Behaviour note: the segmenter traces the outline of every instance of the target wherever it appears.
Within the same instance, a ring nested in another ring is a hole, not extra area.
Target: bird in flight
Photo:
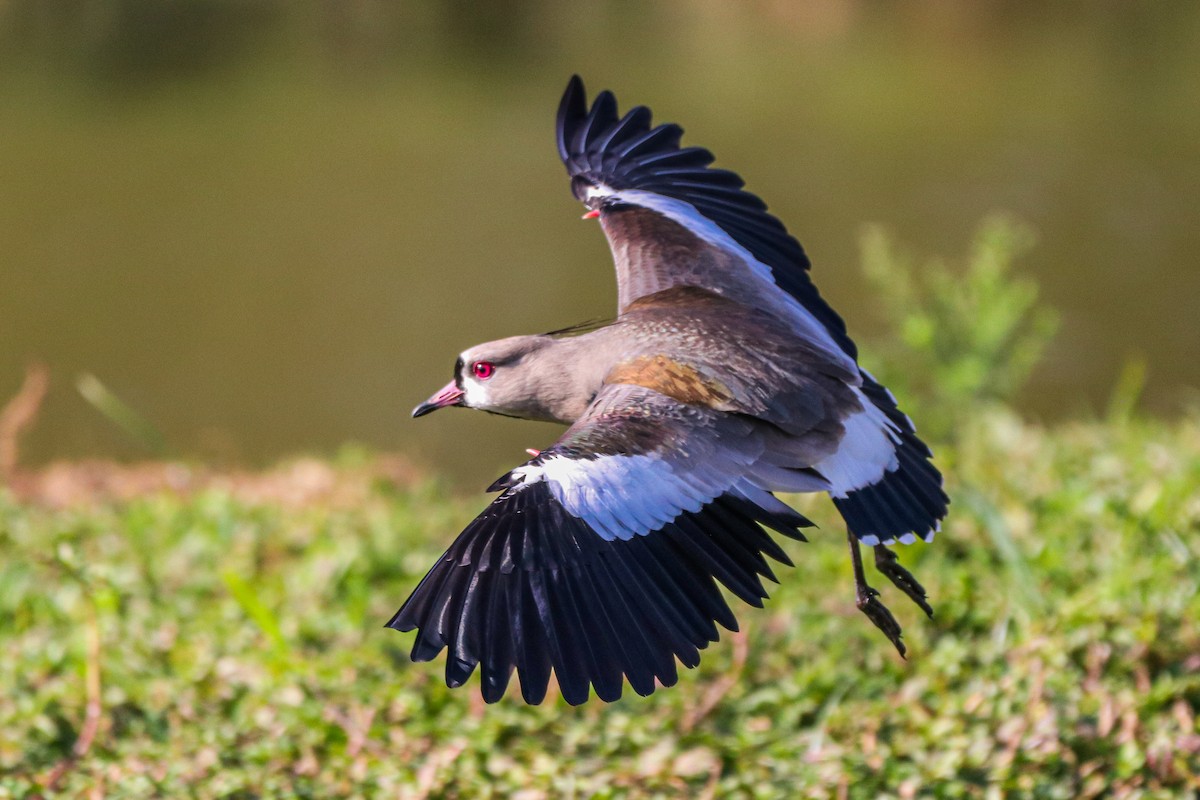
[[[500,494],[454,541],[387,625],[416,633],[412,659],[427,662],[446,649],[445,682],[458,687],[479,667],[483,698],[493,703],[504,695],[515,669],[524,701],[539,704],[547,693],[551,670],[567,703],[620,698],[625,680],[640,696],[677,682],[677,663],[697,667],[700,651],[719,638],[717,626],[738,630],[720,587],[756,607],[767,597],[761,578],[776,580],[767,558],[791,566],[786,553],[765,529],[802,541],[810,522],[775,496],[775,492],[827,492],[846,521],[858,606],[904,655],[900,626],[865,579],[860,544],[873,549],[875,568],[931,616],[925,591],[887,545],[932,539],[949,505],[931,455],[891,393],[862,368],[843,322],[812,285],[805,251],[734,172],[710,167],[715,157],[705,148],[681,146],[682,128],[673,124],[651,125],[651,111],[640,105],[620,116],[613,94],[601,91],[588,108],[583,82],[575,75],[568,84],[557,115],[557,146],[586,217],[598,220],[612,250],[617,275],[618,315],[611,323],[499,340],[469,348],[458,357],[453,380],[414,410],[414,418],[451,405],[569,426],[559,440],[491,485]]]

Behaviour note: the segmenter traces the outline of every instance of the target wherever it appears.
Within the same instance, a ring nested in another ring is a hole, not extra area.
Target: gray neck
[[[533,379],[529,397],[529,407],[524,409],[526,418],[570,424],[581,417],[619,357],[619,350],[605,346],[606,328],[583,335],[554,339],[546,346],[528,356],[528,372]]]

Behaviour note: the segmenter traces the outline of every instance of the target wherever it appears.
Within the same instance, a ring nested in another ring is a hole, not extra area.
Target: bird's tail
[[[942,487],[942,475],[931,462],[932,453],[916,434],[911,420],[900,410],[893,395],[864,370],[861,392],[890,422],[890,438],[895,450],[895,458],[875,481],[841,494],[833,493],[833,501],[850,529],[864,544],[871,545],[914,542],[918,537],[930,542],[947,512],[949,500]]]

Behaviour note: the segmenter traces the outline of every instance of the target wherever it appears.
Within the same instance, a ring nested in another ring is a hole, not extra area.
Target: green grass
[[[865,238],[867,260],[885,298],[906,346],[890,353],[888,379],[933,439],[954,505],[935,543],[899,548],[901,559],[927,587],[937,614],[931,621],[877,575],[872,579],[906,629],[907,662],[856,608],[842,529],[828,500],[799,497],[797,506],[821,525],[809,544],[785,543],[795,562],[764,609],[738,608],[744,634],[726,636],[672,689],[572,709],[554,695],[538,708],[511,697],[485,708],[474,685],[449,691],[439,664],[412,664],[406,655],[413,637],[381,627],[485,498],[454,498],[431,481],[381,480],[397,471],[350,453],[329,466],[305,462],[265,477],[234,475],[193,481],[201,491],[132,491],[124,501],[78,501],[56,509],[0,488],[0,797],[62,796],[239,798],[361,796],[398,797],[880,797],[1176,798],[1200,791],[1200,407],[1169,423],[1134,413],[1143,374],[1135,365],[1125,372],[1105,417],[1043,428],[1024,421],[1007,406],[1054,326],[1030,285],[1007,275],[1011,258],[1029,238],[1018,226],[998,218],[983,226],[964,269],[910,269],[874,231]],[[148,470],[174,484],[203,468],[178,466]],[[311,492],[331,477],[334,491]]]
[[[1117,419],[1041,430],[994,406],[982,409],[939,454],[955,501],[946,529],[933,545],[902,548],[901,556],[930,590],[937,614],[932,621],[877,579],[905,628],[911,658],[906,663],[854,607],[848,558],[827,500],[800,503],[822,526],[809,544],[788,543],[798,568],[785,571],[765,610],[740,608],[745,640],[727,636],[670,690],[572,709],[556,697],[532,708],[513,697],[484,708],[474,686],[450,691],[441,683],[440,664],[412,664],[406,654],[412,638],[381,626],[483,498],[453,500],[429,484],[399,489],[377,480],[354,503],[252,503],[217,488],[184,498],[165,493],[57,510],[0,499],[0,797],[28,795],[69,758],[87,716],[90,677],[100,716],[91,747],[58,778],[63,797],[102,785],[105,797],[321,797],[346,794],[472,797],[655,796],[894,796],[1173,797],[1200,787],[1200,494],[1200,414],[1172,423]]]

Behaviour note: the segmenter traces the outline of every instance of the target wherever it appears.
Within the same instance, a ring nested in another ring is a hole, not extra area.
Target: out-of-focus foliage
[[[99,674],[99,726],[91,747],[58,781],[62,796],[83,796],[99,785],[107,797],[394,797],[403,786],[414,796],[665,797],[1179,797],[1200,787],[1200,505],[1200,416],[1174,423],[1076,424],[1050,430],[1030,426],[993,406],[939,451],[955,503],[943,533],[933,545],[902,549],[901,556],[930,590],[937,616],[929,621],[878,577],[871,578],[904,624],[911,660],[903,661],[854,606],[851,574],[835,516],[824,500],[800,505],[823,525],[808,544],[787,545],[796,562],[763,610],[740,608],[747,658],[726,637],[675,687],[652,696],[572,709],[556,699],[528,708],[512,697],[485,709],[475,687],[446,690],[439,665],[408,662],[411,638],[381,626],[480,502],[456,503],[428,485],[399,490],[379,486],[354,508],[289,508],[251,503],[219,489],[186,499],[163,493],[119,505],[53,511],[19,505],[0,492],[0,797],[24,797],[69,757],[86,717],[89,673]]]
[[[899,340],[886,347],[883,372],[893,384],[912,387],[921,396],[937,396],[937,402],[951,410],[970,412],[978,401],[1011,401],[1037,364],[1057,328],[1057,314],[1038,302],[1038,287],[1033,280],[1014,274],[1013,263],[1035,243],[1031,228],[1005,215],[995,215],[981,223],[964,264],[952,267],[936,257],[920,263],[899,250],[880,226],[868,227],[862,237],[863,268],[885,304]]]
[[[428,482],[405,487],[369,481],[350,502],[286,503],[259,499],[233,482],[188,496],[158,492],[123,502],[48,508],[0,493],[0,797],[27,797],[54,774],[62,796],[151,797],[881,797],[1177,798],[1200,787],[1200,413],[1167,423],[1128,414],[1118,423],[1027,424],[1002,404],[969,402],[1010,392],[1027,364],[1010,367],[1005,351],[1034,347],[1042,334],[1015,334],[1026,315],[992,310],[1015,297],[1032,310],[1031,289],[1013,289],[1004,272],[1018,234],[986,226],[966,278],[939,278],[930,295],[912,285],[901,317],[958,325],[955,348],[934,353],[919,342],[920,325],[905,330],[925,369],[963,376],[953,395],[912,393],[906,404],[920,423],[953,415],[938,454],[954,505],[936,542],[901,549],[901,558],[928,587],[937,615],[929,621],[877,575],[870,577],[903,623],[911,659],[904,662],[854,606],[852,578],[835,512],[823,498],[801,497],[797,505],[821,525],[809,544],[786,543],[795,561],[764,610],[739,608],[745,638],[728,636],[671,690],[573,709],[554,697],[539,708],[512,698],[484,708],[474,687],[445,689],[439,664],[410,663],[411,637],[380,627],[483,500],[457,501]],[[70,756],[87,724],[90,700],[95,736],[77,761]],[[1000,381],[980,374],[971,364],[1007,372]],[[341,475],[357,468],[352,459],[332,466]],[[973,313],[988,331],[967,325]]]
[[[553,144],[554,108],[570,74],[580,73],[591,91],[613,89],[623,109],[646,103],[658,121],[682,124],[685,144],[710,148],[718,166],[738,172],[812,255],[812,278],[861,342],[873,339],[870,290],[859,269],[855,232],[864,219],[885,222],[914,253],[957,253],[977,221],[992,208],[1012,209],[1042,232],[1040,246],[1018,264],[1062,316],[1062,333],[1018,401],[1021,410],[1059,420],[1082,408],[1101,409],[1125,360],[1141,356],[1148,368],[1143,403],[1158,412],[1177,413],[1187,387],[1200,385],[1200,333],[1190,299],[1200,297],[1200,80],[1200,3],[825,0],[821,2],[561,0],[3,0],[0,20],[0,396],[12,395],[30,358],[46,363],[53,376],[40,425],[23,445],[26,464],[79,456],[157,457],[157,440],[109,424],[117,419],[73,390],[74,376],[90,373],[163,436],[168,455],[262,465],[300,451],[332,453],[347,440],[416,454],[461,489],[485,486],[531,447],[544,447],[555,431],[463,412],[407,423],[405,412],[448,379],[456,353],[478,342],[612,315],[616,293],[608,250],[599,226],[583,224]]]

